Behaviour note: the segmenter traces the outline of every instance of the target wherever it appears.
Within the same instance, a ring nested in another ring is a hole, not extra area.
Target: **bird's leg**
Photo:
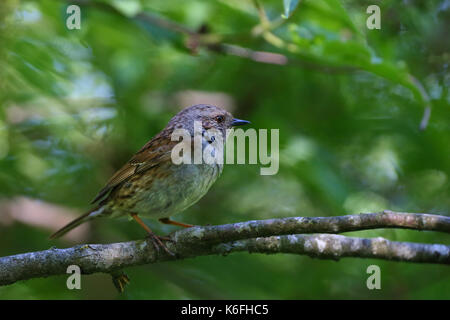
[[[168,253],[174,257],[174,253],[173,253],[163,244],[162,240],[171,241],[173,241],[168,237],[162,237],[155,234],[153,232],[138,216],[137,214],[132,213],[131,215],[134,220],[147,231],[149,238],[151,239],[156,250],[159,252],[160,247],[161,247]]]
[[[163,218],[159,219],[160,222],[165,224],[169,224],[179,226],[186,228],[194,227],[194,225],[188,224],[183,223],[171,220],[169,219],[171,218]]]

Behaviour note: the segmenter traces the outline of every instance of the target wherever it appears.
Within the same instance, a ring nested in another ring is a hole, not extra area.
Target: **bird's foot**
[[[147,238],[151,240],[154,247],[158,253],[160,252],[160,248],[163,248],[166,252],[172,256],[175,256],[175,254],[167,248],[167,247],[163,242],[163,241],[167,241],[174,242],[170,237],[158,236],[152,232],[148,234]]]
[[[130,281],[128,277],[125,273],[121,272],[116,272],[118,273],[112,273],[112,280],[114,285],[119,292],[119,293],[123,293],[126,285],[129,284]]]

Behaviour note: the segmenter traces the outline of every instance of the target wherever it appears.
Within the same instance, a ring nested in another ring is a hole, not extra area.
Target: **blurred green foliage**
[[[389,0],[382,1],[318,0],[290,1],[177,1],[143,0],[85,2],[81,7],[81,30],[69,30],[66,26],[68,2],[51,0],[33,1],[5,0],[0,5],[0,199],[4,203],[19,196],[29,197],[83,212],[110,175],[161,128],[189,100],[185,96],[204,97],[203,103],[227,102],[236,117],[251,120],[254,128],[280,128],[280,172],[274,176],[260,176],[258,165],[227,165],[221,178],[201,201],[180,215],[179,220],[196,224],[221,224],[254,219],[294,216],[329,216],[389,209],[403,211],[448,214],[450,207],[450,74],[449,1]],[[83,276],[82,290],[69,291],[65,286],[66,276],[32,280],[0,288],[0,299],[107,298],[129,299],[230,298],[303,299],[316,298],[450,298],[450,271],[448,267],[355,259],[346,259],[336,262],[291,255],[264,255],[234,254],[225,258],[215,256],[127,269],[132,282],[122,296],[116,292],[108,275]],[[0,256],[73,244],[62,240],[57,243],[47,240],[51,230],[21,222],[5,223],[6,211],[0,211]],[[85,242],[114,242],[143,237],[140,227],[125,220],[95,222]],[[450,237],[445,234],[399,230],[373,230],[351,234],[366,237],[382,236],[392,240],[450,244]],[[217,51],[224,44],[285,55],[288,65],[265,63]],[[372,264],[380,265],[382,272],[382,290],[369,291],[366,287],[366,267]],[[381,7],[381,30],[366,29],[367,7],[375,3]],[[170,20],[193,31],[202,30],[195,39],[174,28],[151,22]],[[427,105],[433,107],[427,130],[418,129]],[[177,229],[148,221],[160,234]],[[151,16],[150,20],[142,19],[142,13]]]

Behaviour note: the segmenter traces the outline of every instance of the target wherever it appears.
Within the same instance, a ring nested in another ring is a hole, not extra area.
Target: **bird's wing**
[[[134,174],[139,173],[157,166],[166,161],[170,161],[171,150],[175,142],[170,141],[164,134],[161,133],[156,136],[140,149],[127,163],[112,176],[103,189],[102,188],[91,203],[94,203],[105,197],[113,188],[123,183],[132,177]]]

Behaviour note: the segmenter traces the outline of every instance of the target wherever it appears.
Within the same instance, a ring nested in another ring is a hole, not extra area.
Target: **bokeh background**
[[[69,2],[81,6],[81,30],[69,30],[66,26],[68,2],[51,0],[33,1],[2,0],[0,8],[0,256],[85,243],[107,243],[143,238],[143,231],[136,223],[124,220],[103,220],[81,227],[59,241],[49,241],[48,236],[67,221],[89,209],[89,203],[110,176],[182,108],[197,103],[213,103],[231,110],[236,117],[251,120],[253,128],[280,129],[280,171],[275,176],[260,176],[260,165],[226,165],[222,176],[202,200],[175,218],[193,224],[220,224],[257,219],[297,216],[327,216],[391,210],[450,214],[450,100],[449,87],[450,37],[450,1],[413,0],[353,1],[346,0],[262,1],[236,0],[222,1],[142,0]],[[239,253],[225,257],[214,256],[126,269],[131,281],[124,294],[118,294],[107,274],[82,277],[82,290],[67,290],[65,276],[31,280],[0,288],[0,299],[243,299],[418,299],[450,299],[450,269],[446,266],[413,264],[349,258],[337,262],[292,255],[264,255]],[[449,234],[400,230],[372,230],[350,234],[365,237],[384,237],[392,240],[450,244]],[[382,267],[382,290],[368,290],[366,268],[373,263]],[[368,30],[366,8],[373,3],[381,8],[381,30]],[[147,221],[160,235],[177,229]],[[433,109],[425,130],[420,129],[426,107]]]

